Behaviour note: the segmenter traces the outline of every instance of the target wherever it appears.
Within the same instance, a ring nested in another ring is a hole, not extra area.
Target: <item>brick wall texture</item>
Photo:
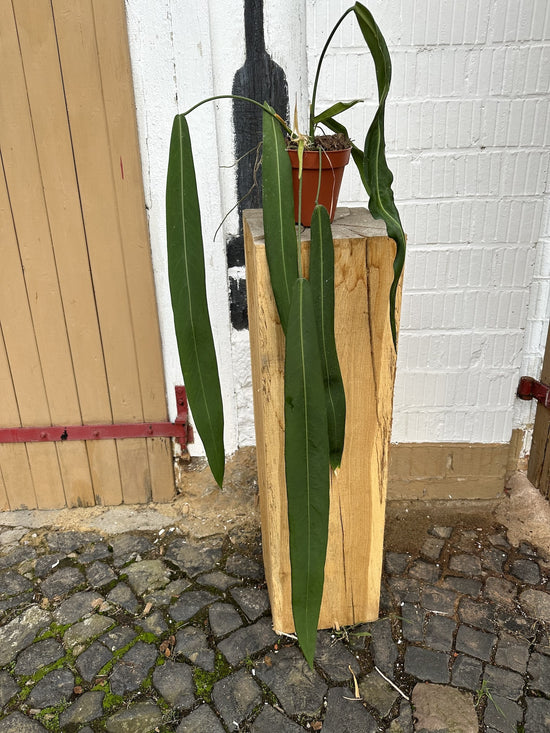
[[[387,115],[387,155],[395,175],[394,188],[409,242],[404,288],[393,431],[393,442],[509,442],[513,428],[528,428],[533,412],[528,406],[516,404],[515,393],[520,373],[527,369],[538,377],[548,328],[550,267],[550,196],[549,173],[550,145],[550,3],[546,0],[371,0],[368,5],[388,40],[393,64],[393,80]],[[373,68],[357,31],[349,20],[337,35],[327,58],[318,109],[337,99],[365,98],[368,102],[346,113],[350,131],[360,145],[376,104]],[[308,46],[310,78],[324,38],[347,3],[319,0],[308,4]],[[341,203],[355,205],[366,202],[356,173],[347,171]]]

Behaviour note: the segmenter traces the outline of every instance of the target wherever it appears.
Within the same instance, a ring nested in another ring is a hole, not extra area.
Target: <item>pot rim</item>
[[[326,151],[324,150],[321,151],[321,169],[344,167],[349,161],[352,147],[343,149]],[[310,169],[319,169],[319,150],[304,150],[303,164],[303,168]],[[294,168],[298,168],[298,150],[286,148]]]

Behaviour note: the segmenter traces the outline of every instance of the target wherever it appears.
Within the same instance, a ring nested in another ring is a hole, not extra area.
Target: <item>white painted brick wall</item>
[[[395,178],[394,190],[409,240],[403,299],[393,438],[397,442],[450,441],[507,442],[514,427],[526,428],[533,419],[533,407],[514,399],[520,371],[538,376],[548,323],[550,295],[550,2],[543,0],[372,0],[368,4],[388,40],[393,63],[393,83],[387,110],[387,150]],[[170,121],[173,113],[214,92],[230,91],[230,81],[243,59],[242,3],[212,0],[199,7],[191,0],[127,0],[132,58],[156,278],[166,359],[169,396],[178,378],[165,270],[163,218],[164,180]],[[248,347],[245,332],[231,332],[228,318],[223,237],[213,241],[213,232],[234,201],[234,173],[218,171],[217,165],[230,163],[232,141],[227,108],[200,113],[194,124],[213,146],[197,157],[209,165],[200,171],[207,246],[213,278],[213,314],[228,412],[228,449],[254,442]],[[302,0],[298,10],[292,0],[265,0],[266,34],[269,53],[287,72],[291,104],[296,96],[301,109],[325,36],[350,0]],[[338,99],[366,98],[367,102],[346,113],[346,123],[359,144],[374,112],[376,91],[372,63],[350,18],[336,36],[326,59],[318,109]],[[342,204],[365,205],[365,194],[351,165],[344,180]],[[230,217],[224,231],[235,232],[235,220]],[[307,64],[301,50],[307,43]]]

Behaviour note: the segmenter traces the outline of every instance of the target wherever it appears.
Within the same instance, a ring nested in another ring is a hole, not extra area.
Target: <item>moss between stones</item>
[[[233,671],[221,653],[217,652],[215,659],[214,672],[209,672],[200,668],[193,669],[193,676],[197,697],[201,698],[206,702],[211,703],[211,698],[212,688],[216,682],[228,676]]]

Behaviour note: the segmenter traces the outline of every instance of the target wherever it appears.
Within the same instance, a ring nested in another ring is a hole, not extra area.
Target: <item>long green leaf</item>
[[[217,363],[208,309],[205,280],[204,254],[199,205],[189,129],[184,115],[177,115],[173,123],[170,147],[166,191],[167,244],[169,279],[175,328],[181,365],[190,406],[195,424],[204,445],[209,464],[216,481],[221,486],[223,481],[225,457],[223,439],[223,408]]]
[[[398,211],[395,205],[392,188],[393,176],[386,161],[384,129],[385,104],[391,82],[391,62],[389,52],[382,34],[370,12],[360,3],[355,3],[354,10],[356,18],[364,38],[371,52],[375,64],[379,101],[379,106],[366,136],[363,163],[363,178],[369,197],[369,209],[373,217],[385,220],[388,236],[395,240],[397,247],[394,263],[394,277],[390,292],[390,319],[394,344],[397,345],[396,310],[397,291],[405,260],[406,239]]]
[[[263,158],[262,169],[263,191],[263,214],[266,255],[270,273],[270,278],[276,304],[283,329],[286,334],[293,285],[298,277],[298,258],[294,217],[294,206],[291,163],[286,148],[281,126],[268,109],[263,112]]]
[[[323,206],[317,205],[313,212],[311,222],[311,238],[309,278],[311,286],[314,310],[316,318],[324,384],[328,427],[330,462],[333,469],[337,469],[341,463],[344,444],[346,408],[344,387],[336,348],[334,328],[334,306],[335,302],[334,283],[334,247],[329,214]]]
[[[328,535],[329,499],[329,453],[324,392],[315,316],[310,283],[301,277],[294,284],[286,340],[285,373],[285,464],[288,504],[293,618],[300,646],[308,663],[312,666],[315,652],[316,636],[324,582],[324,568]]]
[[[356,99],[349,102],[339,102],[333,105],[329,108],[320,113],[313,118],[314,124],[319,124],[325,121],[326,119],[331,118],[349,109],[355,105],[364,100]]]

